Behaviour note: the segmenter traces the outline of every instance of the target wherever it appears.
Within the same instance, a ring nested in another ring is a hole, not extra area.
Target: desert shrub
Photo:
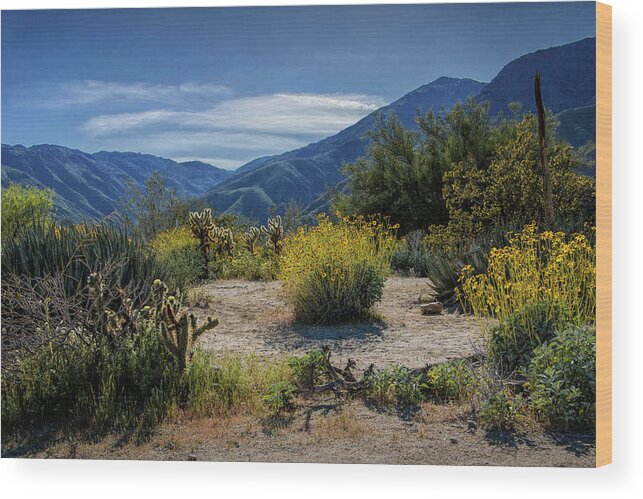
[[[308,323],[333,323],[367,317],[375,303],[381,299],[385,280],[390,271],[390,262],[397,243],[393,233],[394,229],[379,220],[366,220],[360,217],[353,219],[346,217],[335,223],[323,215],[318,218],[318,225],[307,230],[302,228],[286,239],[283,248],[280,275],[284,282],[285,295],[292,307],[296,321]]]
[[[167,268],[168,278],[176,283],[184,289],[198,280],[202,271],[202,261],[197,239],[193,237],[191,231],[187,228],[182,226],[178,228],[173,228],[158,234],[151,244],[158,261]]]
[[[255,253],[251,253],[247,251],[243,251],[230,258],[223,259],[216,262],[217,270],[217,277],[224,279],[240,279],[266,281],[270,281],[275,279],[278,273],[279,260],[273,254]]]
[[[301,356],[293,356],[288,361],[288,365],[292,371],[295,384],[300,388],[306,389],[310,389],[327,380],[327,373],[324,364],[323,352],[319,349],[315,349]]]
[[[520,394],[516,395],[507,388],[499,388],[481,402],[479,407],[478,416],[481,426],[487,430],[492,431],[510,431],[514,430],[518,419],[522,413],[526,403],[524,399]]]
[[[539,308],[525,306],[525,304],[544,303],[552,309],[546,316],[553,316],[553,310],[564,311],[557,319],[559,327],[568,322],[578,325],[595,321],[596,303],[595,286],[596,282],[595,249],[584,234],[578,233],[568,236],[561,232],[538,232],[534,224],[526,226],[520,234],[510,235],[508,246],[492,249],[489,255],[487,272],[473,275],[473,267],[464,267],[462,274],[462,301],[476,316],[495,317],[501,320],[517,313],[522,313],[522,322],[527,335],[536,337],[538,333],[535,328],[538,323]]]
[[[84,288],[72,298],[53,293],[59,302],[42,310],[32,310],[40,306],[42,286],[24,287],[25,302],[11,298],[9,312],[3,307],[3,314],[16,314],[38,339],[21,350],[10,344],[11,349],[21,352],[8,367],[4,365],[2,419],[7,428],[12,429],[52,422],[97,432],[116,431],[144,438],[177,407],[184,407],[186,401],[200,396],[196,391],[207,384],[209,373],[202,363],[193,368],[191,364],[192,342],[203,332],[216,326],[217,322],[209,320],[200,325],[194,317],[180,312],[180,296],[166,296],[167,288],[160,280],[155,281],[144,298],[140,287],[121,288],[118,282],[93,272]],[[53,290],[61,287],[53,277],[43,283],[53,283]],[[20,303],[34,306],[20,312]],[[3,330],[3,342],[6,334],[12,330]]]
[[[456,401],[461,401],[469,399],[474,393],[478,385],[478,377],[471,367],[465,362],[461,360],[454,360],[438,365],[430,369],[426,374],[425,387],[429,394],[438,399],[447,401],[451,400]]]
[[[558,326],[563,323],[568,314],[563,306],[559,304],[550,304],[542,302],[526,303],[509,315],[501,319],[498,324],[490,328],[488,336],[488,351],[489,359],[499,372],[508,373],[526,369],[536,348],[553,337]]]
[[[153,253],[137,239],[132,237],[124,228],[106,222],[96,225],[86,224],[59,226],[47,223],[40,223],[24,229],[14,238],[2,241],[1,267],[3,276],[14,275],[37,279],[57,274],[63,275],[66,293],[71,296],[86,285],[89,275],[93,272],[100,272],[115,262],[119,263],[117,279],[121,286],[126,287],[131,284],[151,283],[156,277],[166,282],[172,290],[178,286],[170,277],[167,268],[158,261]]]
[[[417,230],[411,232],[404,237],[401,243],[393,254],[391,264],[392,270],[404,276],[427,277],[426,261],[429,257],[427,249],[424,243],[425,232],[421,230]]]
[[[550,426],[563,429],[576,428],[591,429],[595,424],[596,376],[595,368],[596,352],[595,328],[586,326],[570,327],[559,332],[549,341],[536,349],[527,372],[527,385],[530,401],[536,414]]]
[[[416,405],[423,400],[421,376],[401,366],[397,366],[390,369],[374,370],[365,377],[365,396],[379,406],[385,406],[395,402],[401,407],[407,407]]]
[[[295,387],[290,383],[284,382],[280,382],[271,385],[262,400],[271,414],[275,415],[279,415],[283,412],[294,408],[293,399],[294,401]]]
[[[546,221],[542,190],[542,180],[540,172],[537,120],[534,114],[529,113],[524,115],[520,121],[514,120],[504,124],[505,134],[495,146],[492,154],[485,162],[475,165],[468,160],[452,162],[444,174],[442,194],[449,213],[449,222],[444,228],[452,239],[481,235],[497,227],[507,225],[522,225],[535,221],[540,223]],[[547,116],[548,163],[551,173],[554,207],[556,218],[563,221],[581,219],[591,222],[595,221],[595,179],[579,174],[575,170],[580,164],[572,148],[555,135],[557,124],[553,116]]]
[[[59,422],[82,428],[89,427],[96,431],[134,432],[140,437],[146,436],[179,402],[181,373],[175,360],[166,348],[154,324],[149,322],[135,334],[128,337],[116,345],[89,339],[79,331],[72,333],[63,347],[55,349],[44,347],[20,360],[15,370],[3,378],[2,423],[10,430],[50,422]]]
[[[21,229],[52,219],[54,192],[48,189],[40,189],[33,187],[24,187],[18,184],[14,184],[2,190],[1,229],[1,235],[3,240],[15,237]]]

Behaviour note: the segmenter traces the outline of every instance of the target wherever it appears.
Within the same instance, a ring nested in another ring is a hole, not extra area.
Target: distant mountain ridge
[[[554,113],[558,113],[566,109],[583,107],[595,105],[596,85],[596,38],[587,38],[575,42],[526,54],[508,63],[479,94],[478,99],[490,101],[492,114],[506,110],[510,102],[521,102],[523,111],[535,111],[534,88],[534,75],[536,71],[541,72],[543,97],[546,106]]]
[[[20,145],[8,145],[2,144],[2,188],[14,183],[43,188],[52,188],[55,193],[55,204],[59,217],[76,220],[86,216],[99,218],[114,212],[120,198],[125,194],[128,180],[132,180],[140,187],[155,170],[166,177],[168,186],[175,187],[178,193],[193,196],[201,196],[233,172],[200,162],[178,163],[172,160],[147,154],[103,151],[92,154],[60,146],[44,144],[27,147]]]
[[[296,150],[273,156],[256,159],[236,170],[234,175],[224,181],[206,196],[206,200],[217,212],[236,213],[264,219],[275,205],[280,212],[291,199],[306,206],[311,203],[328,188],[333,187],[344,179],[341,168],[344,163],[354,161],[367,152],[367,134],[376,124],[379,117],[396,114],[401,123],[408,127],[416,127],[415,118],[418,112],[424,113],[431,109],[451,108],[456,102],[478,94],[485,84],[474,80],[442,77],[407,94],[398,100],[370,114],[355,124],[330,137]]]

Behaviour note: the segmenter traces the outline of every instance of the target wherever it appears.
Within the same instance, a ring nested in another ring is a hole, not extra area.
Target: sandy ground
[[[329,394],[311,399],[298,399],[298,410],[284,419],[264,419],[254,416],[238,416],[210,419],[182,419],[163,424],[149,441],[141,445],[120,442],[115,436],[96,443],[68,436],[44,435],[36,442],[15,442],[3,449],[3,457],[52,457],[63,458],[356,463],[590,467],[595,463],[594,437],[586,435],[555,435],[534,427],[510,434],[488,434],[467,417],[467,408],[426,403],[411,414],[380,411],[359,400],[341,402]],[[328,344],[336,361],[353,358],[361,369],[372,363],[379,367],[397,364],[413,367],[473,355],[478,331],[475,323],[458,314],[421,316],[417,298],[427,291],[426,279],[392,277],[387,282],[383,299],[377,310],[384,320],[379,324],[357,324],[327,327],[293,325],[278,282],[223,281],[206,284],[194,291],[199,303],[192,311],[199,316],[218,316],[220,325],[199,339],[200,347],[210,350],[273,357],[300,353]]]
[[[198,288],[197,294],[210,297],[209,309],[194,308],[194,314],[201,317],[210,314],[219,318],[219,327],[204,334],[199,343],[205,349],[246,354],[254,353],[267,356],[299,354],[326,345],[330,347],[335,360],[345,360],[349,357],[356,361],[358,368],[366,368],[372,362],[379,368],[399,364],[409,367],[420,367],[424,364],[471,356],[478,337],[476,323],[460,314],[445,314],[438,316],[421,316],[418,300],[421,294],[428,294],[427,279],[393,277],[388,279],[382,300],[375,310],[383,319],[382,323],[364,324],[350,324],[338,326],[313,326],[293,324],[285,302],[281,294],[281,282],[224,281],[211,283]]]
[[[276,420],[243,417],[185,420],[163,425],[150,440],[141,445],[123,444],[114,436],[97,443],[85,442],[76,438],[63,438],[47,442],[40,449],[32,445],[4,450],[3,457],[25,456],[43,458],[175,460],[202,461],[355,463],[390,464],[480,465],[508,466],[591,467],[595,461],[594,438],[577,435],[553,435],[537,431],[509,434],[489,434],[475,427],[454,406],[425,404],[415,414],[402,417],[398,414],[377,411],[356,400],[342,406],[331,398],[308,403],[300,400],[300,407],[295,414],[286,419]]]

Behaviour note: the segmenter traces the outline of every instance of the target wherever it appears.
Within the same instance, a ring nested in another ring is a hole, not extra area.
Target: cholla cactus
[[[180,313],[181,306],[183,297],[177,289],[177,295],[167,295],[168,287],[157,278],[152,285],[152,296],[154,311],[153,319],[163,336],[167,348],[176,358],[181,370],[187,369],[191,358],[193,343],[202,333],[217,326],[220,321],[208,317],[204,325],[198,326],[197,321],[193,314]]]
[[[218,227],[214,226],[212,232],[214,242],[217,255],[222,256],[232,256],[235,244],[234,240],[234,236],[231,228]]]
[[[201,334],[208,330],[212,329],[218,325],[219,320],[208,317],[205,323],[198,327],[196,318],[192,313],[188,316],[185,312],[178,318],[174,309],[170,303],[166,303],[164,314],[165,320],[160,322],[160,328],[164,338],[167,349],[176,357],[180,370],[183,371],[188,367],[191,359],[193,343]]]
[[[257,246],[260,239],[261,231],[256,227],[251,227],[249,231],[244,234],[242,238],[242,246],[251,253],[255,254]]]
[[[283,242],[284,234],[282,219],[280,215],[276,215],[278,216],[269,219],[267,223],[268,227],[261,225],[261,232],[268,235],[268,243],[274,251],[276,255],[280,255]]]
[[[194,236],[199,239],[203,262],[202,278],[206,280],[209,276],[209,253],[211,245],[215,242],[214,228],[216,228],[213,222],[212,217],[211,209],[207,208],[200,212],[191,212],[189,215],[190,228]]]

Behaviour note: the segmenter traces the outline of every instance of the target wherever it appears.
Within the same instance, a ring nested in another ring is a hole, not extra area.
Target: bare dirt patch
[[[280,282],[219,281],[201,286],[198,290],[200,294],[210,296],[210,310],[194,309],[195,314],[202,316],[209,314],[217,316],[221,322],[217,328],[205,334],[200,341],[201,347],[209,350],[270,356],[299,354],[325,345],[331,348],[335,360],[353,358],[360,370],[373,363],[378,367],[386,367],[395,364],[417,367],[430,363],[471,356],[474,352],[473,345],[477,338],[477,324],[457,313],[446,313],[435,316],[422,316],[417,298],[428,290],[426,279],[393,277],[387,280],[382,301],[375,310],[382,318],[381,322],[324,326],[293,324],[285,301],[282,296]]]

